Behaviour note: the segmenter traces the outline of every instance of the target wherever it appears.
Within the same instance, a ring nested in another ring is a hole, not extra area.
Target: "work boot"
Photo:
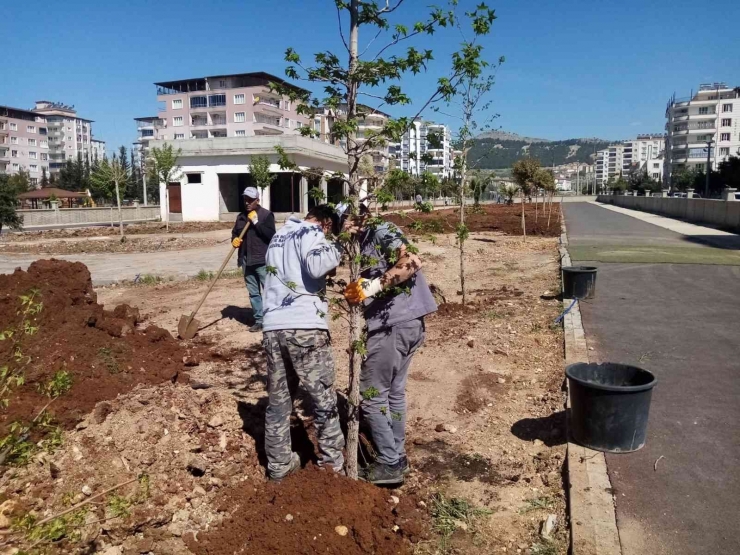
[[[270,475],[268,476],[271,481],[277,482],[281,481],[288,476],[298,471],[301,467],[300,463],[300,459],[297,453],[293,452],[292,451],[290,464],[288,470],[283,474],[279,476]]]
[[[387,465],[382,463],[374,462],[367,467],[361,470],[359,474],[359,478],[375,485],[402,485],[404,480],[401,464],[391,465]]]
[[[256,323],[250,327],[248,331],[251,332],[255,333],[257,332],[261,332],[263,328],[262,322],[258,322]]]
[[[398,466],[401,468],[401,471],[404,476],[410,473],[411,469],[406,455],[404,455],[399,458]]]

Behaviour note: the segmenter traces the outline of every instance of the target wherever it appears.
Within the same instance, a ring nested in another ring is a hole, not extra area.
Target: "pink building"
[[[22,170],[28,172],[32,184],[38,184],[41,179],[43,169],[49,174],[49,141],[46,117],[33,111],[20,109],[0,105],[0,173],[17,174]]]
[[[157,127],[152,126],[153,136],[138,138],[165,140],[198,139],[295,134],[301,126],[314,125],[312,121],[296,112],[297,104],[269,89],[270,82],[286,85],[301,93],[303,89],[290,84],[278,77],[262,72],[248,73],[197,78],[155,83],[157,87],[157,98],[160,104]],[[136,121],[141,124],[145,118],[140,118]]]

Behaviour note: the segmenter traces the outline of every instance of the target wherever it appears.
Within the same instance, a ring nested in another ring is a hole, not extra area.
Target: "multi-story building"
[[[644,169],[646,164],[650,161],[662,158],[665,148],[665,136],[662,134],[649,134],[645,135],[638,135],[636,139],[630,140],[624,142],[623,164],[623,170],[624,176],[636,169]]]
[[[91,145],[91,153],[90,157],[91,161],[98,159],[102,159],[106,157],[106,145],[105,141],[94,139],[92,139],[90,143]]]
[[[179,140],[292,134],[297,133],[299,128],[313,123],[296,111],[297,103],[270,89],[270,83],[278,83],[292,88],[299,92],[306,91],[275,76],[262,72],[248,73],[195,78],[155,83],[157,87],[157,98],[160,104],[158,119],[162,121],[155,138],[165,140]],[[154,118],[139,118],[136,122],[145,123],[140,121]]]
[[[58,173],[68,160],[76,160],[79,154],[83,159],[92,156],[92,121],[78,116],[75,107],[56,102],[44,101],[37,101],[33,112],[44,117],[48,131],[48,140],[49,170],[51,174]]]
[[[424,121],[420,118],[416,118],[403,137],[399,148],[394,149],[402,170],[414,176],[419,176],[425,171],[429,171],[441,179],[451,176],[454,163],[454,155],[451,145],[451,134],[449,128],[444,125]],[[432,144],[428,137],[432,133],[439,138],[439,144]],[[431,163],[422,159],[427,153],[433,157]]]
[[[602,186],[606,184],[610,178],[617,179],[624,171],[624,153],[625,147],[622,143],[608,146],[608,148],[597,151],[595,165],[596,184]]]
[[[156,116],[142,117],[134,118],[137,126],[137,139],[134,143],[135,152],[140,164],[142,165],[149,151],[149,143],[154,140],[160,139],[160,132],[164,127],[164,120]]]
[[[29,173],[29,177],[32,184],[38,184],[44,171],[49,172],[49,140],[47,124],[44,116],[33,111],[20,109],[0,105],[0,173],[17,174],[22,170]]]
[[[740,156],[740,87],[730,88],[724,83],[701,84],[698,91],[685,98],[670,98],[666,110],[666,129],[665,180],[670,185],[670,175],[680,169],[706,169],[707,158],[712,169],[716,169],[721,162],[731,156]]]

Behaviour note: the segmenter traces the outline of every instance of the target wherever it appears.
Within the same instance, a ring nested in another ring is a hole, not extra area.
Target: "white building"
[[[68,160],[75,161],[80,154],[84,159],[93,157],[91,141],[93,140],[92,125],[93,121],[78,116],[74,107],[60,103],[42,100],[37,102],[33,112],[42,115],[45,119],[48,132],[48,146],[49,170],[51,174],[58,173]]]
[[[175,181],[168,184],[160,183],[160,193],[162,218],[172,221],[232,221],[242,209],[242,191],[253,183],[248,168],[253,156],[265,156],[272,162],[271,169],[277,179],[263,192],[261,204],[281,217],[291,213],[305,213],[316,203],[308,194],[309,188],[318,187],[323,190],[328,201],[335,202],[348,193],[345,181],[329,177],[333,172],[347,172],[347,156],[340,147],[295,134],[277,136],[259,136],[167,141],[175,150],[182,149],[179,159],[180,173]],[[278,164],[277,145],[281,146],[294,163],[304,170],[321,167],[327,176],[308,179],[299,173],[281,169]],[[163,139],[150,142],[150,147],[163,147]]]
[[[444,125],[423,121],[420,117],[416,119],[404,135],[401,142],[400,147],[396,146],[395,153],[400,163],[400,169],[417,177],[427,170],[441,179],[451,177],[454,163],[450,129]],[[434,133],[440,140],[440,145],[432,145],[428,139],[428,135]],[[426,154],[431,154],[433,162],[427,163],[421,159]]]
[[[598,186],[602,187],[608,182],[610,178],[616,179],[623,173],[624,163],[624,145],[620,144],[616,144],[608,147],[597,152],[596,156],[595,167],[596,182]]]
[[[667,140],[665,161],[666,169],[666,181],[670,184],[670,174],[683,168],[706,170],[708,155],[711,168],[716,169],[721,162],[731,156],[740,156],[740,87],[730,88],[724,83],[700,84],[699,91],[686,98],[670,98],[666,110],[666,124]]]
[[[90,154],[91,161],[97,158],[100,160],[106,157],[106,145],[105,141],[94,139],[90,140],[91,148],[91,156]]]
[[[625,176],[631,171],[637,169],[644,169],[646,164],[652,160],[662,159],[665,148],[665,136],[662,134],[649,134],[647,135],[638,135],[636,139],[625,141],[624,145],[623,162],[623,172]]]

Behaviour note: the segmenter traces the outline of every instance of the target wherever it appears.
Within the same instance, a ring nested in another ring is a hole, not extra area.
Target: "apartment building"
[[[665,149],[665,136],[662,134],[647,134],[645,135],[638,135],[636,139],[630,140],[624,142],[623,164],[623,172],[625,176],[631,171],[637,169],[644,169],[647,163],[652,160],[662,159]]]
[[[91,144],[91,153],[90,157],[91,161],[96,159],[100,160],[106,157],[106,145],[105,141],[95,139],[91,139],[90,146]]]
[[[293,134],[301,127],[315,123],[296,111],[297,103],[269,89],[272,82],[288,86],[299,92],[305,91],[275,76],[261,72],[228,75],[221,75],[155,83],[157,90],[157,99],[160,104],[158,118],[162,127],[156,128],[155,135],[140,135],[140,139],[153,138],[164,140],[210,139],[215,138]],[[139,130],[148,132],[155,130],[143,125]],[[138,123],[147,123],[142,121],[150,118],[137,118]]]
[[[683,168],[705,170],[708,158],[712,169],[716,169],[721,162],[731,156],[740,156],[740,87],[730,88],[725,83],[701,84],[698,91],[685,98],[672,97],[667,104],[666,113],[666,144],[665,167],[666,181],[670,185],[670,174]]]
[[[137,129],[137,139],[134,143],[135,154],[140,164],[145,160],[148,154],[150,146],[149,145],[151,141],[160,139],[160,132],[164,127],[165,123],[163,119],[157,116],[142,117],[134,118]]]
[[[4,106],[0,106],[0,173],[17,174],[22,170],[28,172],[31,183],[35,185],[40,181],[43,171],[49,172],[49,134],[45,117],[33,111]]]
[[[400,163],[400,168],[411,175],[418,176],[427,170],[441,179],[452,176],[454,161],[454,153],[451,143],[451,133],[449,128],[445,125],[424,121],[420,118],[416,118],[404,135],[400,144],[400,149],[396,147],[394,151]],[[433,133],[441,140],[439,145],[432,145],[427,137]],[[433,157],[431,162],[426,162],[421,159],[425,154],[429,154]]]
[[[605,149],[598,151],[596,155],[595,167],[596,181],[599,186],[605,185],[610,178],[617,179],[624,171],[624,144],[612,145]]]
[[[76,160],[79,154],[84,159],[92,156],[92,125],[93,121],[79,116],[73,106],[61,103],[42,100],[36,102],[33,112],[42,116],[45,120],[48,131],[48,144],[49,172],[53,174],[58,173],[68,160]]]

